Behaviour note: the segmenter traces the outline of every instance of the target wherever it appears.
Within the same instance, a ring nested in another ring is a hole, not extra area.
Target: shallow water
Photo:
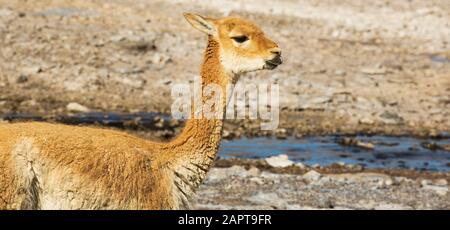
[[[314,136],[298,139],[294,138],[290,138],[283,140],[263,138],[241,139],[228,141],[224,140],[220,148],[219,156],[225,158],[235,157],[238,158],[262,158],[282,154],[287,154],[290,160],[310,165],[318,164],[324,166],[339,162],[343,162],[347,164],[360,164],[367,168],[401,168],[432,171],[450,171],[450,167],[446,165],[450,163],[450,152],[442,150],[431,150],[423,147],[422,143],[426,142],[435,143],[441,145],[446,144],[450,144],[450,139],[448,138],[438,140],[420,139],[409,137],[367,136],[357,136],[356,139],[365,142],[370,142],[375,144],[375,149],[369,149],[353,146],[344,146],[337,143],[339,136]]]
[[[343,146],[337,142],[344,136],[313,136],[297,139],[292,137],[284,140],[265,138],[266,137],[249,139],[245,138],[233,140],[223,140],[219,152],[219,156],[225,158],[235,157],[240,158],[263,158],[286,153],[292,161],[304,163],[308,165],[318,164],[324,166],[339,162],[343,162],[347,164],[359,164],[369,168],[402,168],[433,171],[450,171],[450,152],[442,150],[431,150],[423,147],[422,143],[426,142],[441,145],[450,145],[450,137],[449,133],[443,133],[441,139],[421,139],[413,137],[367,136],[357,136],[356,139],[366,143],[370,142],[375,145],[375,149],[368,149],[352,146]],[[130,122],[149,129],[154,130],[171,128],[169,116],[159,113],[144,113],[126,114],[93,112],[68,116],[57,116],[50,119],[60,123],[73,124],[95,124],[123,128],[128,127]],[[45,121],[49,118],[27,114],[7,114],[0,117],[5,120],[14,121]]]

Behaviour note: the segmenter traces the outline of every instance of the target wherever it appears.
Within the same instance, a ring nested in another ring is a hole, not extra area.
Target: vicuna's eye
[[[244,35],[240,36],[236,36],[231,38],[238,43],[243,43],[249,40],[249,38],[247,36]]]

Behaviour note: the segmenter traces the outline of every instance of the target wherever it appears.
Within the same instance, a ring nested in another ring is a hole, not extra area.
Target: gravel
[[[254,167],[247,170],[241,166],[235,166],[228,168],[214,168],[209,172],[205,182],[200,186],[193,204],[195,209],[337,209],[403,210],[414,209],[450,209],[450,200],[449,187],[444,178],[439,178],[434,180],[421,178],[396,177],[386,174],[365,172],[357,173],[323,174],[310,170],[302,175],[283,173],[272,173],[264,170],[260,173],[254,174]]]

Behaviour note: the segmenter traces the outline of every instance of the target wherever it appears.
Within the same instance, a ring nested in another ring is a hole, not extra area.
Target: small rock
[[[279,128],[281,129],[277,129],[275,132],[275,135],[277,139],[286,139],[287,137],[287,130],[282,128]]]
[[[285,200],[280,197],[275,193],[271,193],[257,192],[256,194],[246,199],[249,201],[255,204],[269,206],[276,209],[285,209],[287,204]]]
[[[75,102],[73,102],[69,103],[66,107],[66,109],[70,112],[76,112],[85,113],[90,112],[90,109],[86,107]]]
[[[255,177],[259,176],[261,172],[260,171],[259,169],[255,167],[252,167],[247,171],[248,175]]]
[[[445,179],[438,179],[434,181],[434,185],[441,186],[446,186],[448,185],[448,181]]]
[[[375,67],[371,68],[365,68],[361,69],[361,72],[368,75],[383,75],[387,73],[387,70],[385,68],[381,67]]]
[[[32,99],[30,100],[26,100],[21,102],[20,105],[20,106],[33,107],[39,104],[38,103],[36,100]]]
[[[411,179],[404,177],[394,177],[394,180],[396,184],[406,184],[413,183],[415,182]]]
[[[312,98],[310,102],[314,104],[322,104],[330,102],[333,99],[329,96],[318,96],[320,97],[316,97]]]
[[[0,8],[0,17],[9,16],[13,14],[13,11],[10,10],[5,8]]]
[[[255,183],[259,185],[263,185],[264,183],[263,179],[262,179],[258,177],[254,177],[250,178],[250,181]]]
[[[370,125],[374,124],[374,119],[373,119],[370,117],[364,117],[360,119],[359,122],[361,124],[366,124]]]
[[[237,176],[246,177],[248,175],[247,172],[243,166],[235,165],[229,168],[228,169],[228,175],[233,176]]]
[[[118,67],[114,69],[117,73],[130,75],[131,74],[136,74],[145,72],[145,70],[144,68],[136,67]],[[127,78],[123,78],[122,81],[123,83],[131,85],[135,85],[142,84],[138,81],[133,79]],[[135,82],[137,81],[138,83]]]
[[[333,204],[332,200],[328,199],[330,198],[326,198],[324,199],[320,199],[318,202],[317,207],[321,209],[332,209],[334,208],[334,204]]]
[[[375,145],[371,143],[358,142],[357,145],[359,147],[365,148],[368,149],[374,149],[375,147]]]
[[[432,181],[427,179],[423,179],[425,180],[421,180],[421,182],[420,182],[423,187],[427,186],[428,185],[432,185]]]
[[[314,170],[310,170],[310,171],[304,174],[303,177],[305,179],[310,182],[318,181],[322,176],[322,175]]]
[[[384,183],[386,186],[390,186],[394,184],[394,181],[391,179],[386,179],[385,181],[384,179]]]
[[[423,186],[423,189],[434,191],[437,194],[443,196],[447,195],[448,191],[449,188],[447,187],[438,186],[434,185],[427,185]]]
[[[122,41],[120,45],[124,48],[129,49],[127,50],[132,50],[144,52],[151,50],[156,48],[154,44],[152,44],[152,42],[142,39],[139,39],[133,38],[137,40],[132,40]]]
[[[378,188],[385,188],[390,187],[393,183],[392,179],[387,179],[383,180],[383,179],[379,181],[378,182]]]
[[[275,179],[280,177],[280,175],[278,174],[267,172],[268,171],[263,171],[260,176],[261,178],[265,178],[271,180],[275,180]]]
[[[395,113],[386,111],[379,116],[380,121],[386,124],[390,125],[402,123],[404,121],[403,117],[402,117]]]
[[[207,179],[211,182],[217,182],[228,178],[235,177],[240,177],[244,178],[248,176],[248,172],[247,171],[243,166],[235,165],[234,166],[227,168],[213,168],[208,172],[208,176]]]
[[[134,128],[134,129],[138,128],[142,125],[141,122],[142,122],[142,118],[140,117],[136,117],[136,118],[129,120],[123,122],[123,124],[125,127]]]
[[[156,53],[152,56],[151,61],[152,63],[159,66],[163,66],[168,62],[171,60],[170,57],[162,53]]]
[[[163,139],[169,139],[173,137],[175,135],[173,131],[165,129],[166,130],[160,130],[156,131],[155,135],[158,137],[162,138]]]
[[[365,168],[361,165],[357,164],[356,165],[352,165],[350,168],[356,171],[361,171]]]
[[[345,146],[354,146],[369,149],[373,149],[375,148],[374,144],[369,142],[367,143],[360,141],[354,138],[346,137],[344,137],[337,141],[338,144]]]
[[[418,15],[416,16],[424,16],[426,15],[435,13],[435,9],[429,8],[421,8],[419,9],[418,9],[414,12]]]
[[[39,66],[30,66],[32,67],[28,67],[23,70],[26,74],[36,74],[42,72],[42,68]]]
[[[338,30],[334,30],[331,34],[332,37],[335,38],[339,38],[339,37],[341,34],[342,33]]]
[[[327,176],[322,176],[319,180],[320,183],[323,184],[331,183],[333,180],[331,177]]]
[[[442,150],[446,151],[450,151],[450,146],[446,145],[441,145],[435,142],[423,142],[421,145],[422,147],[433,151]]]
[[[230,131],[224,130],[222,134],[222,137],[227,140],[231,140],[235,138],[239,138],[241,134],[240,135],[239,131]]]
[[[337,70],[333,73],[337,76],[345,76],[346,74],[347,73],[343,70]]]
[[[169,122],[169,126],[172,128],[178,127],[180,124],[180,122],[176,119],[171,119]]]
[[[300,163],[296,163],[295,166],[301,169],[305,169],[306,167],[303,163],[299,162]]]
[[[286,154],[282,154],[282,155],[275,156],[267,158],[265,160],[270,166],[275,167],[286,167],[290,166],[294,164],[295,163],[290,160],[289,160],[287,155]]]
[[[299,101],[298,106],[299,109],[312,110],[322,110],[326,108],[327,104],[331,102],[332,100],[333,99],[329,96],[320,96],[318,97],[299,97]]]
[[[163,118],[159,116],[155,116],[153,120],[154,124],[154,126],[161,129],[164,128],[165,124],[165,122]]]
[[[65,89],[65,90],[70,91],[79,91],[83,90],[84,87],[85,89],[85,85],[83,83],[74,81],[65,81],[63,84],[63,85]]]
[[[107,78],[111,75],[110,74],[108,69],[99,69],[97,73],[97,75],[101,78]]]
[[[16,84],[17,83],[19,84],[24,83],[28,81],[28,76],[24,75],[20,75],[16,80]]]
[[[222,135],[223,138],[226,139],[232,139],[230,134],[231,134],[229,131],[225,130],[223,130]]]
[[[121,35],[113,35],[115,36],[111,36],[110,39],[111,42],[118,42],[123,41],[127,38],[125,36]]]

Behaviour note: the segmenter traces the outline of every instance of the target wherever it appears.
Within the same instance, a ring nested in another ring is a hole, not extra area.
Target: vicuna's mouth
[[[264,68],[267,69],[271,70],[276,68],[277,66],[282,64],[283,62],[281,56],[282,55],[278,55],[274,58],[269,60],[266,60],[265,63]]]

